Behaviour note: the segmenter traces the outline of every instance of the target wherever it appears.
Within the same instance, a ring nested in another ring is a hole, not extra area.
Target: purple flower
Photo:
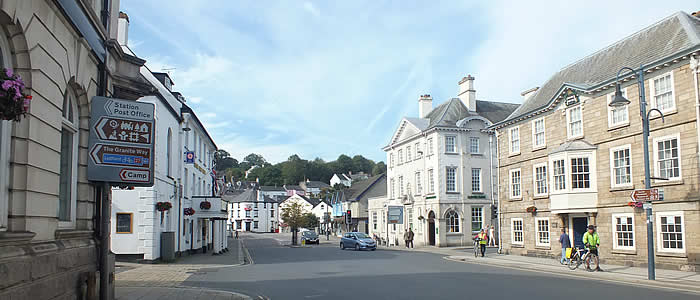
[[[13,73],[12,69],[5,69],[5,73],[7,77],[11,78],[13,77]]]
[[[8,90],[13,87],[13,82],[9,80],[7,80],[2,83],[2,89],[6,91],[10,91]]]

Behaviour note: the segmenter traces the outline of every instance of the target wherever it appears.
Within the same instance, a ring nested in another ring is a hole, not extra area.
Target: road
[[[280,235],[270,234],[246,235],[243,240],[253,260],[253,264],[205,270],[189,278],[184,284],[191,286],[239,292],[261,299],[493,299],[658,299],[697,299],[697,295],[670,290],[654,289],[594,280],[578,279],[549,274],[449,261],[443,259],[441,255],[426,252],[386,250],[368,251],[340,250],[336,244],[337,240],[303,248],[291,248],[284,245]]]

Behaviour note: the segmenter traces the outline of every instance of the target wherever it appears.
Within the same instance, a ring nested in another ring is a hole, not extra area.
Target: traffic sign
[[[659,199],[659,190],[655,188],[651,188],[653,189],[644,189],[634,190],[631,194],[630,196],[633,201],[641,202],[654,201],[658,201]]]
[[[96,96],[92,98],[91,105],[89,145],[88,174],[88,180],[93,181],[107,182],[113,185],[127,184],[131,186],[153,186],[153,157],[154,153],[153,148],[155,135],[154,104],[148,103]]]

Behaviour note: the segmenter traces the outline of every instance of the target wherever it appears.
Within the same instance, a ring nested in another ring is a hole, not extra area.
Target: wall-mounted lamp
[[[188,132],[191,131],[191,128],[187,127],[182,129],[184,132]]]

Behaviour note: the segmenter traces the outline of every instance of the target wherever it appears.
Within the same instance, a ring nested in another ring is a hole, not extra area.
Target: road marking
[[[254,264],[254,261],[250,253],[247,248],[248,247],[245,247],[243,240],[239,240],[239,243],[241,247],[242,247],[247,258],[249,262],[249,264]]]

